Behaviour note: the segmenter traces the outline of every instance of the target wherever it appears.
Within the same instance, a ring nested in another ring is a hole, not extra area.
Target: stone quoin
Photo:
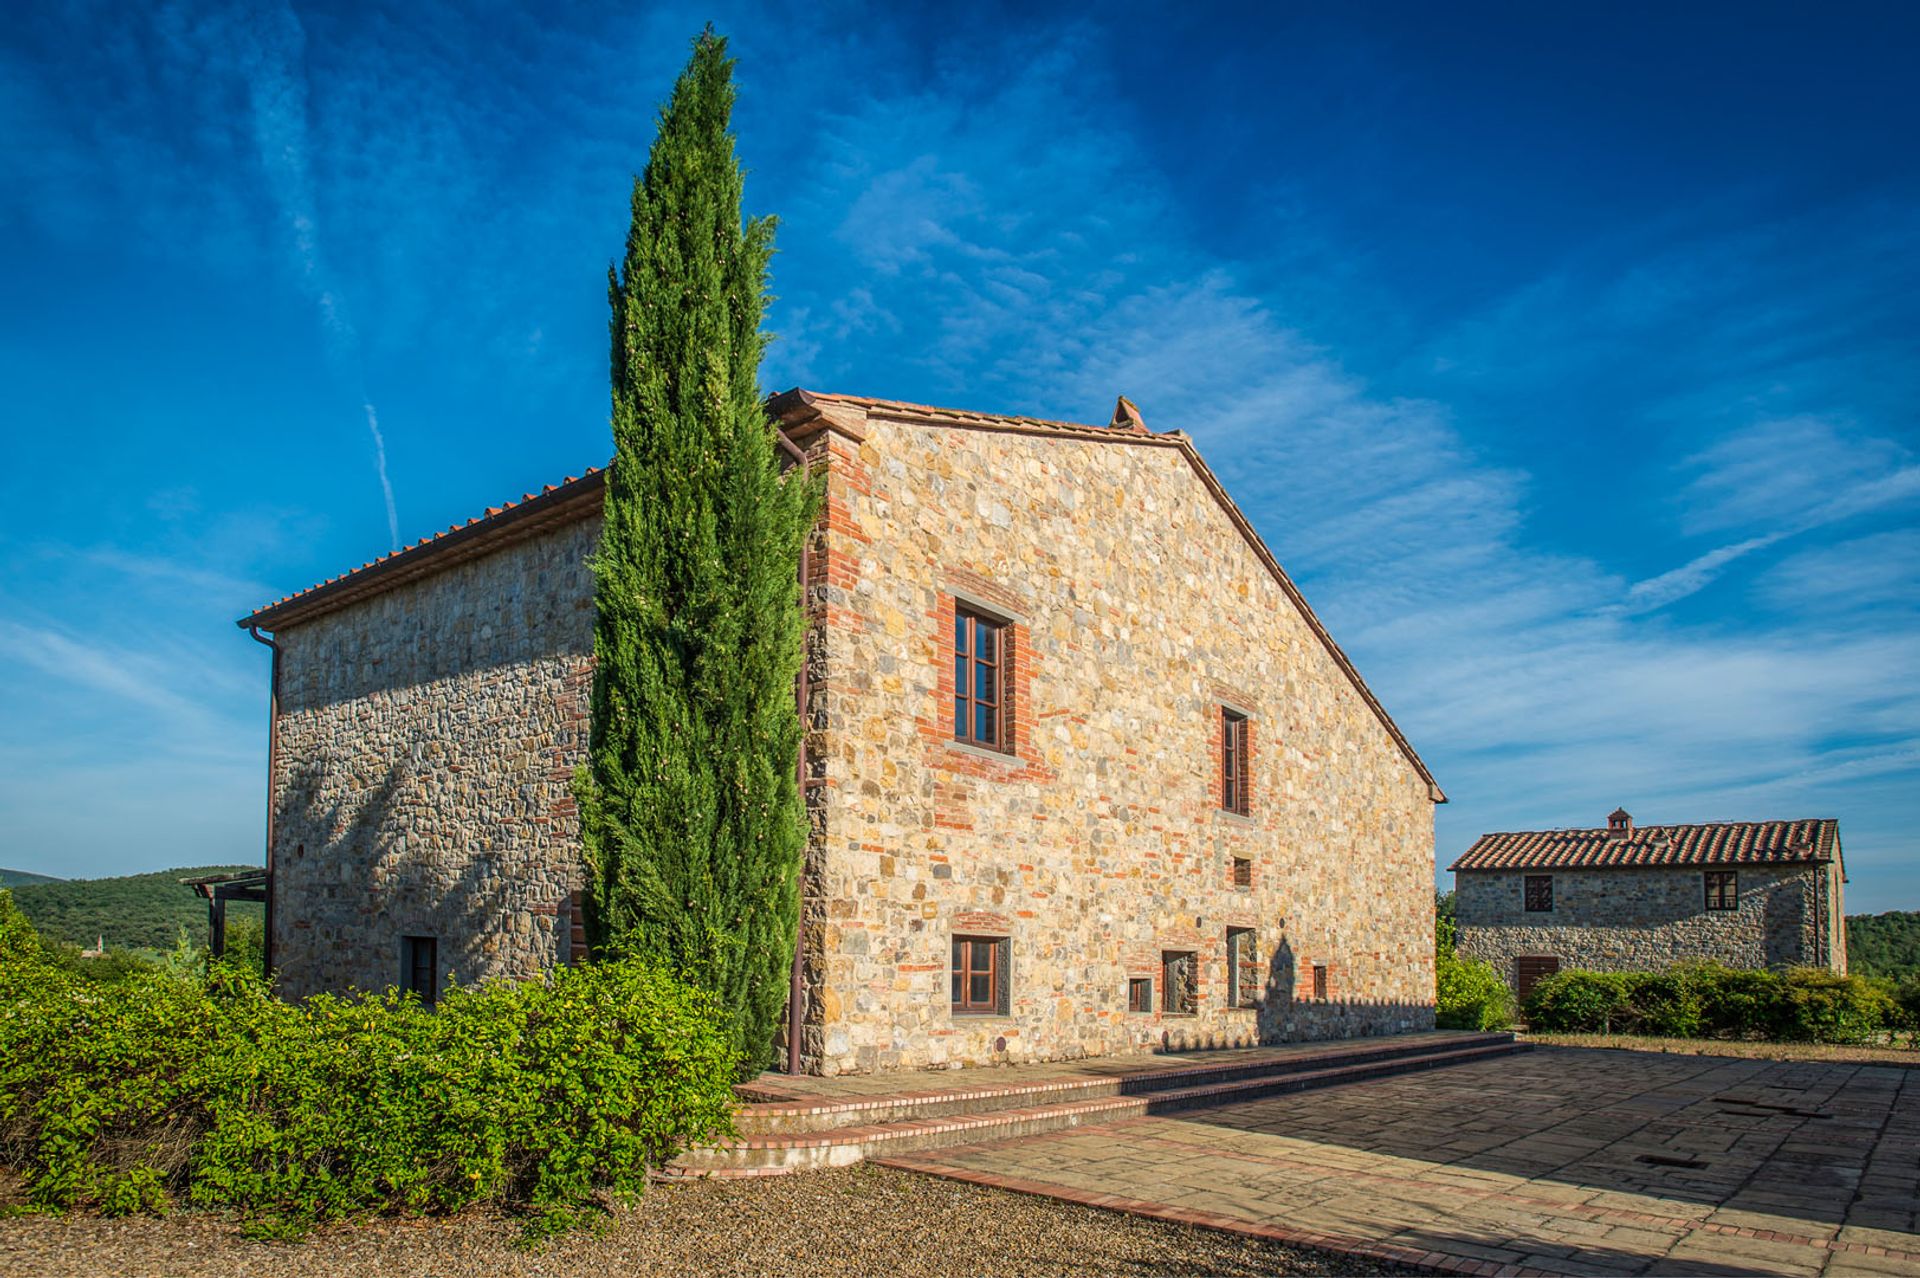
[[[1433,805],[1445,799],[1423,764],[1182,433],[1153,433],[1127,400],[1103,428],[794,390],[769,401],[776,423],[825,476],[828,500],[810,549],[806,791],[813,831],[803,868],[801,1065],[828,1074],[1061,1059],[1145,1050],[1402,1032],[1433,1027]],[[588,560],[599,535],[603,477],[592,471],[243,618],[276,644],[277,715],[270,769],[272,957],[288,995],[408,982],[408,956],[433,955],[442,981],[528,976],[584,957],[576,915],[580,852],[570,779],[587,746],[594,599]]]

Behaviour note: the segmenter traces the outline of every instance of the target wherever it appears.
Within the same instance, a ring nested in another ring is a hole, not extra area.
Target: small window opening
[[[437,958],[437,937],[407,936],[402,938],[402,990],[416,994],[424,1006],[433,1007],[437,1000],[438,967]]]
[[[1153,1001],[1153,979],[1144,977],[1128,979],[1128,1012],[1151,1014],[1154,1010]]]
[[[1257,1006],[1258,982],[1256,967],[1255,931],[1250,928],[1227,928],[1226,935],[1228,978],[1228,1005],[1237,1009]]]
[[[1737,909],[1738,902],[1737,881],[1737,871],[1706,871],[1705,876],[1705,909],[1712,911],[1729,911]]]
[[[1312,966],[1312,981],[1313,999],[1323,1001],[1329,999],[1329,966],[1324,963],[1317,963]]]
[[[955,936],[952,945],[951,1008],[955,1014],[1004,1015],[1007,1010],[1007,958],[1008,942],[1006,938]]]
[[[1232,883],[1235,888],[1248,888],[1252,887],[1253,869],[1252,860],[1248,858],[1237,857],[1232,860]]]
[[[1196,1014],[1198,1008],[1198,990],[1197,955],[1191,951],[1164,951],[1162,957],[1162,1011],[1167,1014],[1182,1015]]]
[[[1524,879],[1524,908],[1526,912],[1551,912],[1553,908],[1553,878],[1549,875],[1527,875]]]

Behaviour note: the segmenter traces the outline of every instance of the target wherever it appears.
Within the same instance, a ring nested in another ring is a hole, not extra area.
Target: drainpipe
[[[802,729],[797,752],[797,785],[808,827],[808,843],[811,839],[811,819],[807,804],[808,753],[807,744],[810,704],[806,646],[809,623],[804,621],[807,609],[806,595],[810,570],[810,535],[802,544],[797,570],[803,613],[802,661],[795,680],[795,705]],[[802,999],[804,974],[804,955],[805,849],[796,888],[799,896],[787,1015],[787,1073],[795,1076],[801,1072]],[[776,437],[783,450],[804,475],[807,461],[806,454],[776,427]]]
[[[275,781],[277,762],[277,729],[279,704],[281,651],[274,637],[263,636],[258,625],[249,625],[248,632],[254,640],[268,647],[271,651],[268,760],[268,781],[266,795],[266,844],[264,864],[266,871],[266,888],[264,908],[263,976],[270,979],[274,969],[274,931],[276,886],[273,872],[275,839]]]

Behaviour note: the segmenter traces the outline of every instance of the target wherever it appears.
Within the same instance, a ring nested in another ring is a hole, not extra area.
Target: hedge
[[[1676,1037],[1762,1038],[1825,1043],[1875,1043],[1894,1031],[1920,1029],[1920,981],[1897,989],[1887,982],[1861,977],[1844,977],[1820,968],[1796,968],[1781,972],[1735,969],[1712,963],[1678,965],[1662,972],[1602,972],[1567,970],[1542,980],[1532,991],[1523,1009],[1530,1028],[1538,1031],[1621,1033]]]
[[[110,1214],[165,1210],[176,1203],[238,1209],[261,1234],[295,1234],[317,1222],[370,1215],[442,1212],[485,1201],[522,1213],[533,1236],[572,1224],[602,1198],[631,1199],[642,1191],[647,1172],[684,1148],[730,1134],[734,1053],[712,998],[629,960],[558,970],[545,980],[450,989],[432,1012],[397,993],[284,1002],[247,969],[217,963],[198,976],[156,969],[110,983],[89,982],[49,961],[33,931],[0,890],[0,1158],[22,1175],[30,1203],[47,1210],[89,1206]]]

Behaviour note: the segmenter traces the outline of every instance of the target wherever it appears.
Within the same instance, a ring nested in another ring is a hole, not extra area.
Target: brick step
[[[1450,1046],[1413,1055],[1378,1053],[1370,1059],[1264,1076],[1170,1087],[1142,1094],[1096,1096],[973,1113],[846,1126],[827,1130],[757,1135],[683,1154],[659,1173],[666,1178],[767,1176],[817,1168],[847,1166],[864,1160],[936,1148],[1004,1139],[1125,1118],[1234,1104],[1259,1098],[1504,1056],[1531,1048],[1507,1036],[1477,1035],[1478,1042]]]
[[[1512,1042],[1511,1033],[1426,1034],[1370,1043],[1350,1040],[1307,1051],[1262,1059],[1172,1064],[1162,1068],[1115,1075],[1092,1074],[1017,1083],[969,1080],[971,1084],[840,1100],[798,1099],[749,1103],[735,1113],[736,1128],[741,1136],[777,1135],[1050,1105],[1084,1099],[1163,1092],[1207,1083],[1223,1083],[1431,1053],[1455,1048]],[[991,1071],[968,1071],[977,1077]]]

